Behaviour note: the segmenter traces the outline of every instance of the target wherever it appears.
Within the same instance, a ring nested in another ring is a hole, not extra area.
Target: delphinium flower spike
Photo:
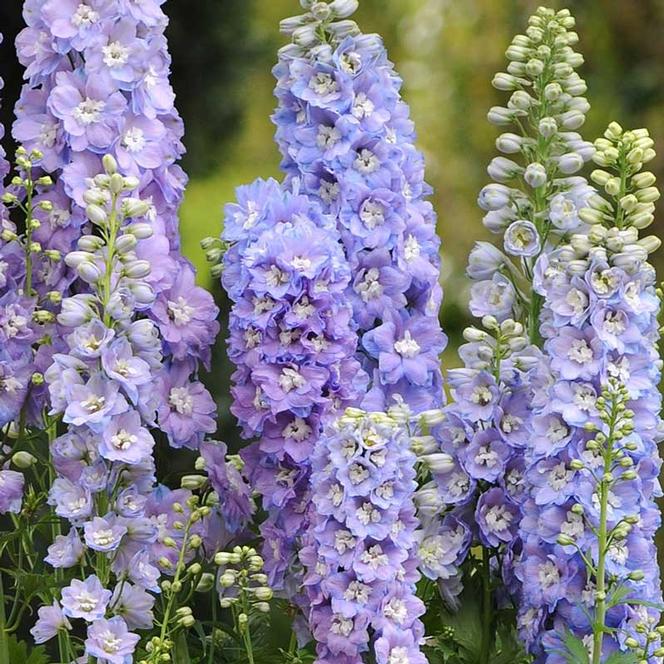
[[[155,486],[154,438],[149,428],[156,427],[158,402],[153,386],[162,370],[162,342],[157,325],[145,316],[156,296],[147,280],[152,264],[136,254],[141,242],[152,236],[152,225],[145,220],[151,203],[131,195],[139,186],[138,178],[119,174],[115,159],[109,154],[103,158],[104,172],[88,180],[84,198],[93,232],[79,237],[77,250],[68,253],[64,261],[88,286],[88,291],[65,298],[58,319],[68,351],[56,354],[45,376],[52,408],[50,416],[60,416],[68,431],[51,443],[51,457],[57,476],[48,495],[56,515],[70,524],[66,535],[56,535],[45,561],[57,570],[80,567],[83,573],[94,572],[83,579],[73,579],[62,591],[60,602],[64,616],[70,620],[82,618],[89,623],[85,653],[97,657],[104,648],[119,661],[132,653],[139,637],[127,630],[152,628],[154,595],[165,588],[158,583],[162,572],[174,575],[174,585],[202,542],[205,532],[201,517],[210,513],[210,506],[199,507],[185,488],[174,491]],[[162,624],[169,625],[170,587],[166,594],[166,611]],[[32,633],[42,634],[42,616]],[[191,411],[197,412],[197,402],[194,398]]]
[[[150,204],[147,218],[154,232],[136,248],[138,259],[149,259],[153,269],[145,279],[156,295],[147,312],[162,336],[165,361],[156,392],[159,424],[173,446],[197,448],[205,434],[215,431],[212,400],[196,377],[199,362],[209,364],[211,346],[218,332],[217,309],[209,293],[196,285],[194,267],[181,255],[177,214],[187,177],[177,163],[184,150],[182,143],[183,124],[174,106],[174,94],[169,81],[170,58],[164,33],[168,20],[161,7],[162,0],[148,0],[138,3],[121,0],[70,2],[46,1],[26,4],[24,15],[27,25],[17,39],[17,50],[27,78],[17,105],[13,136],[29,150],[37,149],[44,155],[40,167],[58,181],[50,197],[52,208],[37,215],[41,223],[40,236],[57,237],[57,247],[64,253],[73,249],[87,222],[85,195],[87,179],[100,173],[102,154],[113,154],[124,174],[138,179],[138,195]]]
[[[580,641],[592,664],[599,664],[617,650],[631,651],[638,662],[659,662],[664,654],[658,625],[661,594],[654,537],[661,519],[654,499],[662,494],[657,480],[661,464],[656,445],[662,439],[661,398],[658,388],[662,363],[657,352],[659,303],[653,267],[646,261],[661,243],[654,235],[639,239],[639,232],[653,221],[654,202],[660,197],[653,173],[641,171],[655,156],[652,140],[645,129],[626,131],[613,122],[596,145],[595,162],[601,167],[590,176],[607,196],[594,195],[580,215],[590,230],[571,236],[569,243],[559,249],[554,270],[545,271],[537,290],[545,302],[541,330],[552,373],[548,390],[535,419],[542,428],[555,421],[559,434],[554,444],[535,449],[527,476],[530,489],[522,523],[523,553],[516,569],[523,586],[519,609],[522,636],[539,662],[563,662],[570,639]],[[571,293],[576,306],[569,307]]]
[[[223,238],[229,247],[224,256],[223,284],[233,304],[230,316],[229,356],[237,368],[233,376],[233,404],[231,408],[243,429],[243,436],[259,440],[243,450],[244,473],[261,497],[268,517],[260,528],[265,541],[265,562],[272,586],[283,590],[284,576],[289,573],[288,595],[298,595],[296,547],[310,514],[310,458],[322,426],[365,392],[367,380],[354,356],[357,342],[351,323],[352,312],[344,297],[351,275],[335,225],[323,214],[316,200],[283,188],[275,180],[259,181],[238,190],[238,202],[227,206]]]
[[[413,499],[415,487],[415,456],[410,449],[410,440],[405,423],[385,413],[368,413],[350,408],[336,423],[329,427],[317,443],[313,457],[314,514],[308,536],[308,543],[301,554],[308,567],[305,581],[311,600],[309,619],[311,631],[317,643],[317,663],[322,664],[362,664],[364,652],[373,652],[377,664],[425,664],[426,660],[420,649],[424,631],[419,618],[424,612],[424,605],[414,591],[418,579],[415,530],[418,526]]]
[[[438,357],[446,344],[437,319],[442,295],[439,283],[439,245],[432,206],[426,199],[431,190],[424,180],[424,159],[414,145],[415,135],[408,107],[400,95],[401,82],[378,35],[364,35],[350,18],[358,6],[357,0],[337,0],[330,2],[301,1],[307,13],[282,21],[282,30],[293,37],[293,44],[282,48],[276,69],[278,108],[272,118],[277,126],[276,138],[283,156],[282,166],[289,182],[299,182],[300,190],[320,202],[324,212],[335,219],[353,275],[346,294],[353,305],[353,323],[359,337],[358,356],[373,383],[364,405],[371,410],[384,410],[392,405],[392,395],[400,395],[417,411],[441,405],[443,398]]]
[[[480,660],[487,663],[495,635],[493,607],[518,592],[518,580],[513,576],[512,560],[520,546],[518,536],[526,461],[533,443],[543,446],[560,434],[552,421],[541,430],[533,430],[532,407],[539,397],[544,359],[538,347],[541,298],[531,287],[536,271],[570,234],[588,227],[578,213],[593,191],[584,178],[574,176],[595,151],[575,130],[583,124],[588,105],[583,95],[587,86],[574,70],[584,59],[572,49],[578,40],[570,12],[540,8],[530,20],[526,34],[516,36],[505,54],[510,62],[506,72],[497,74],[492,82],[497,89],[512,92],[507,107],[492,107],[488,116],[490,123],[514,129],[499,136],[495,145],[503,155],[492,160],[487,171],[494,182],[482,188],[477,204],[485,211],[484,225],[499,238],[500,246],[480,241],[470,254],[467,272],[472,281],[469,311],[481,319],[481,325],[470,327],[463,333],[467,342],[458,350],[465,367],[449,371],[448,382],[454,402],[444,409],[444,421],[430,431],[439,442],[441,451],[453,455],[454,467],[432,474],[440,495],[439,503],[453,506],[449,513],[477,535],[473,543],[482,546],[481,572],[484,616]],[[457,578],[442,579],[451,594],[461,589]]]

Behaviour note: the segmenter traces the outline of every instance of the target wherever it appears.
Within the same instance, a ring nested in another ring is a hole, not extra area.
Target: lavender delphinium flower
[[[263,498],[263,506],[269,517],[261,526],[266,545],[265,563],[272,587],[282,587],[286,570],[294,571],[296,545],[307,522],[309,510],[309,461],[322,426],[365,391],[366,379],[354,356],[357,340],[352,328],[351,308],[345,303],[345,292],[351,277],[336,228],[309,197],[290,192],[272,180],[260,181],[238,190],[238,203],[227,206],[224,239],[232,244],[224,256],[223,284],[233,303],[230,318],[229,354],[235,365],[232,412],[237,416],[246,437],[260,439],[242,451],[245,476]],[[204,458],[212,450],[204,449]]]
[[[659,662],[664,652],[657,626],[662,599],[654,538],[661,519],[654,499],[660,495],[658,443],[662,437],[660,382],[661,364],[657,350],[661,293],[655,291],[655,271],[646,259],[661,243],[654,235],[638,240],[639,230],[650,225],[658,192],[654,186],[655,176],[641,168],[656,156],[647,130],[624,131],[614,122],[596,144],[595,162],[602,167],[590,176],[610,198],[592,197],[589,208],[581,210],[581,219],[590,226],[587,233],[575,235],[541,271],[544,276],[537,290],[545,302],[541,328],[551,376],[534,418],[535,438],[527,476],[529,488],[522,525],[523,551],[515,571],[522,584],[519,607],[521,634],[539,663],[562,664],[570,633],[587,649],[589,661],[598,664],[616,650],[630,650],[640,662]],[[570,293],[578,306],[569,308]]]
[[[471,252],[467,272],[472,281],[469,310],[482,319],[482,330],[474,327],[465,330],[466,343],[458,349],[464,368],[449,370],[448,383],[454,402],[444,409],[443,422],[430,428],[440,450],[454,458],[453,467],[431,472],[438,502],[453,506],[446,512],[473,533],[473,544],[482,547],[482,562],[471,556],[463,570],[471,577],[477,571],[481,579],[483,615],[482,636],[478,649],[479,662],[490,662],[496,632],[497,606],[518,602],[520,580],[515,575],[513,561],[521,552],[520,521],[526,483],[524,477],[536,426],[549,427],[552,441],[564,435],[554,422],[533,422],[533,409],[538,406],[547,377],[546,360],[536,345],[540,341],[539,322],[542,298],[531,286],[545,262],[571,234],[588,228],[578,213],[594,191],[583,178],[573,176],[593,154],[595,148],[574,131],[582,125],[589,105],[582,96],[587,86],[574,71],[584,59],[572,49],[578,39],[569,12],[540,8],[530,20],[526,34],[516,36],[506,53],[509,63],[507,73],[498,73],[492,82],[497,89],[512,92],[507,107],[492,107],[487,119],[502,128],[514,123],[516,130],[499,135],[495,146],[503,155],[491,161],[487,173],[495,181],[482,189],[477,203],[486,213],[483,224],[500,238],[501,247],[481,241]],[[571,337],[558,340],[585,358],[582,340]],[[462,589],[457,577],[442,578],[449,597]],[[589,347],[589,365],[598,360],[593,349]]]
[[[114,155],[125,175],[137,178],[137,195],[150,204],[146,217],[154,232],[136,247],[137,258],[150,261],[152,269],[145,281],[156,295],[145,312],[156,323],[162,339],[163,373],[176,373],[180,388],[188,387],[185,380],[191,379],[192,389],[200,391],[196,378],[199,361],[209,366],[210,350],[219,328],[216,318],[218,311],[209,293],[196,285],[194,268],[180,253],[177,215],[187,177],[176,163],[184,151],[182,122],[174,106],[174,94],[169,82],[170,57],[164,33],[168,20],[158,0],[137,3],[115,0],[100,2],[57,2],[51,0],[27,5],[24,14],[27,25],[17,39],[18,56],[26,70],[26,80],[17,107],[13,135],[29,150],[37,149],[43,156],[39,167],[58,180],[51,209],[37,214],[41,226],[34,236],[45,248],[55,247],[63,253],[73,250],[79,237],[86,233],[86,179],[100,173],[103,154]],[[173,446],[196,448],[213,425],[209,424],[194,432],[180,421],[164,428]],[[170,413],[187,416],[186,405],[170,403],[170,392],[158,390],[160,416],[170,420]]]
[[[68,353],[56,353],[45,375],[54,416],[59,414],[68,431],[51,442],[51,456],[57,475],[48,497],[57,515],[70,521],[68,535],[56,538],[46,559],[54,568],[85,566],[91,555],[96,557],[96,573],[84,582],[74,579],[62,592],[63,613],[70,618],[85,618],[89,623],[86,655],[124,663],[140,638],[126,630],[152,627],[152,606],[161,573],[174,574],[191,561],[207,529],[189,490],[155,487],[154,439],[150,429],[161,426],[160,402],[154,388],[165,370],[162,365],[163,341],[156,323],[146,317],[156,295],[148,280],[151,262],[138,258],[137,248],[152,235],[152,228],[144,219],[151,204],[130,195],[138,185],[136,177],[119,175],[115,159],[109,154],[103,158],[105,172],[89,179],[85,197],[89,219],[98,232],[85,235],[78,240],[78,250],[67,253],[65,261],[89,287],[89,293],[64,299],[59,324],[64,332]],[[181,387],[172,388],[167,400],[176,407],[181,405],[190,420],[202,419],[194,433],[178,437],[184,443],[210,429],[207,410],[202,416],[194,403],[201,393],[187,393],[189,371],[185,371]]]
[[[363,412],[351,409],[323,433],[314,450],[312,483],[315,512],[301,556],[307,567],[305,582],[311,601],[309,616],[310,627],[317,644],[317,663],[361,664],[363,653],[372,650],[378,664],[401,662],[423,664],[427,661],[420,649],[424,630],[419,618],[424,612],[424,605],[414,592],[418,578],[415,531],[418,525],[412,496],[415,489],[415,456],[410,450],[406,428],[387,414]]]
[[[431,190],[424,180],[424,159],[414,145],[415,135],[407,104],[400,98],[400,80],[378,35],[363,35],[349,18],[358,6],[357,1],[309,4],[311,13],[283,21],[282,30],[293,36],[294,43],[281,49],[279,63],[275,69],[279,106],[272,119],[277,127],[276,138],[283,156],[282,166],[289,182],[299,181],[302,192],[319,202],[325,214],[335,218],[353,276],[346,293],[353,305],[353,319],[360,341],[357,354],[372,383],[364,405],[373,410],[384,410],[392,405],[392,395],[400,395],[417,411],[440,406],[443,398],[438,357],[447,343],[437,320],[442,294],[439,282],[439,245],[432,206],[426,199]]]

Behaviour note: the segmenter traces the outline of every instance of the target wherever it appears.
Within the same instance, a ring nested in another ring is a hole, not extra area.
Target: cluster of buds
[[[489,121],[499,126],[511,123],[534,112],[540,115],[540,135],[548,140],[560,130],[573,131],[583,125],[589,106],[583,95],[587,89],[586,83],[575,71],[584,61],[583,56],[572,49],[578,41],[578,35],[572,31],[576,21],[566,8],[557,12],[551,9],[540,7],[529,20],[529,26],[525,34],[516,35],[506,52],[506,57],[510,61],[506,72],[497,73],[492,83],[498,90],[513,91],[507,107],[493,107],[489,113]],[[498,140],[499,148],[503,146],[505,152],[519,152],[523,146],[523,140],[505,135]],[[584,161],[567,158],[561,160],[574,172],[582,167]],[[541,100],[532,96],[526,91],[531,87],[536,93],[543,92],[545,97]],[[541,114],[546,109],[546,115]]]
[[[466,361],[466,367],[478,370],[485,370],[500,376],[502,362],[510,360],[510,366],[526,372],[538,360],[528,353],[521,353],[529,347],[523,324],[510,318],[499,322],[494,316],[488,315],[481,319],[483,329],[473,326],[467,327],[462,334],[468,345],[464,346],[467,352],[464,357]]]
[[[588,198],[588,207],[580,211],[580,216],[590,227],[588,232],[570,235],[569,244],[561,247],[559,258],[572,273],[583,275],[587,269],[590,261],[603,261],[632,273],[648,261],[648,256],[660,247],[661,241],[656,235],[650,235],[639,239],[639,231],[649,226],[654,220],[655,203],[661,195],[655,184],[656,178],[652,172],[642,170],[645,164],[655,158],[654,143],[645,129],[625,131],[614,121],[595,144],[597,151],[593,160],[604,168],[593,171],[590,178],[604,189],[606,196],[595,194]]]
[[[153,288],[143,280],[150,274],[150,261],[138,259],[135,250],[139,241],[150,237],[153,233],[152,226],[144,221],[124,225],[127,220],[146,216],[150,208],[150,203],[127,195],[139,187],[140,181],[135,176],[124,176],[117,172],[117,161],[110,155],[105,155],[103,162],[105,172],[94,177],[88,183],[88,188],[84,194],[87,215],[91,222],[101,230],[101,235],[82,235],[77,242],[78,250],[69,253],[65,258],[67,265],[76,271],[81,279],[88,283],[100,286],[102,291],[109,289],[117,290],[117,283],[102,283],[120,279],[132,295],[139,308],[148,308],[156,298]],[[110,292],[102,292],[102,297],[110,297]]]
[[[359,8],[359,0],[333,0],[329,1],[311,0],[300,0],[301,7],[306,10],[304,14],[288,18],[281,21],[280,28],[283,33],[292,37],[294,43],[286,47],[291,54],[301,48],[308,49],[321,44],[338,43],[348,36],[356,36],[360,34],[360,30],[357,24],[348,18]]]
[[[261,613],[268,613],[270,609],[269,601],[273,598],[273,590],[267,585],[269,577],[263,572],[264,564],[263,559],[253,547],[243,546],[236,546],[231,552],[218,552],[215,557],[215,562],[219,567],[220,607],[225,608],[236,608],[238,625],[242,629],[246,627],[252,610]]]

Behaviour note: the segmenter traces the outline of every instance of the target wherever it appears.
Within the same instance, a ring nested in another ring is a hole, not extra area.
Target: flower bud
[[[510,125],[515,116],[515,112],[511,109],[495,106],[488,111],[487,118],[490,123],[497,126]]]
[[[523,142],[523,137],[513,133],[503,133],[496,141],[496,146],[499,151],[508,154],[514,154],[520,152]]]
[[[125,227],[124,230],[125,233],[133,235],[137,240],[141,240],[149,238],[153,235],[153,230],[151,225],[147,223],[141,222],[135,222]]]
[[[202,574],[200,579],[195,589],[195,592],[203,593],[207,593],[214,587],[214,583],[215,579],[214,575],[206,572]]]
[[[518,79],[514,76],[504,72],[500,72],[495,75],[492,81],[492,85],[497,89],[503,91],[510,91],[515,90],[519,88],[519,83]]]
[[[130,218],[143,217],[150,211],[150,203],[136,198],[127,198],[122,201],[121,210],[125,217]]]
[[[228,588],[232,587],[235,583],[236,579],[235,573],[229,569],[221,575],[219,579],[219,585],[223,588]]]
[[[214,560],[215,564],[219,566],[226,565],[230,563],[232,554],[228,552],[219,552],[215,554]]]
[[[137,246],[138,242],[137,238],[131,234],[125,234],[120,236],[116,239],[115,246],[116,250],[121,254],[123,254],[133,250]]]
[[[82,262],[75,268],[80,277],[86,282],[92,284],[96,283],[103,277],[101,270],[95,263],[89,262]]]
[[[359,6],[359,0],[334,0],[328,5],[333,14],[338,18],[347,18],[356,12]]]
[[[427,454],[421,458],[422,462],[426,464],[433,473],[443,474],[452,470],[455,466],[454,459],[449,454],[443,453]]]
[[[28,469],[37,462],[37,458],[33,455],[26,451],[22,450],[17,452],[12,455],[12,462],[17,468],[24,469]]]
[[[100,226],[106,224],[108,220],[107,214],[105,210],[98,205],[94,204],[91,204],[86,207],[86,213],[91,222],[95,224]]]
[[[254,596],[259,600],[263,601],[267,601],[271,600],[273,596],[273,592],[271,588],[267,587],[260,587],[255,589]]]
[[[646,188],[650,187],[654,185],[656,181],[656,176],[651,172],[645,171],[647,172],[638,173],[632,177],[632,182],[635,187],[640,188]]]
[[[126,264],[125,264],[123,272],[129,279],[142,279],[146,277],[150,274],[151,268],[150,262],[146,260],[136,260]]]
[[[527,184],[533,188],[538,188],[543,186],[547,181],[547,175],[545,167],[539,163],[532,163],[527,166],[524,175],[524,179]]]
[[[200,475],[184,475],[181,480],[181,488],[192,490],[192,491],[200,489],[207,483],[207,477]]]
[[[107,175],[112,175],[116,173],[118,168],[117,162],[114,157],[110,154],[106,154],[102,159],[102,163],[105,171]]]
[[[581,155],[575,152],[571,152],[563,155],[558,159],[558,169],[564,174],[568,175],[579,171],[584,165],[584,161]]]

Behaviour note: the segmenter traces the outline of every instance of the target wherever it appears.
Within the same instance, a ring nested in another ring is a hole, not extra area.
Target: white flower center
[[[57,137],[57,124],[50,122],[46,122],[41,125],[39,137],[39,141],[41,145],[47,148],[51,148],[55,145]]]
[[[335,127],[331,127],[324,125],[320,125],[318,131],[316,142],[318,147],[322,149],[328,149],[334,146],[341,139],[342,135],[340,131]]]
[[[254,297],[252,301],[253,306],[254,310],[254,314],[257,315],[271,311],[274,307],[275,302],[271,297],[267,296],[261,297]]]
[[[357,96],[353,104],[352,110],[352,114],[355,118],[360,119],[371,116],[375,109],[375,104],[367,97],[366,93],[361,92]]]
[[[93,535],[93,539],[96,544],[100,546],[107,546],[113,543],[115,538],[112,529],[103,529],[96,531]]]
[[[99,20],[99,14],[86,4],[81,3],[71,18],[71,23],[76,27],[88,27],[95,23]]]
[[[80,610],[84,612],[90,612],[94,610],[97,606],[97,599],[94,595],[90,593],[84,590],[74,597],[76,601]]]
[[[352,619],[346,618],[339,614],[335,614],[332,621],[330,626],[330,630],[333,634],[337,634],[346,637],[350,635],[353,629],[354,624]]]
[[[309,81],[309,86],[317,95],[322,96],[336,92],[338,89],[338,85],[332,76],[329,73],[319,72]]]
[[[73,112],[74,118],[81,124],[87,126],[99,122],[102,113],[106,105],[102,100],[94,100],[87,97],[81,102],[80,102]]]
[[[552,468],[549,473],[548,483],[551,488],[557,491],[562,490],[569,482],[572,476],[572,472],[567,469],[564,463],[561,462]]]
[[[345,72],[353,75],[358,73],[362,65],[362,60],[359,53],[351,51],[343,54],[340,58],[340,68]]]
[[[356,463],[350,467],[348,472],[351,483],[356,485],[361,483],[369,477],[369,472],[367,468]]]
[[[113,654],[118,652],[122,644],[122,640],[111,631],[107,629],[107,631],[102,632],[99,636],[102,646],[104,652],[109,654]]]
[[[401,646],[398,646],[391,649],[388,657],[387,664],[410,664],[410,660],[407,649]]]
[[[557,418],[554,418],[550,420],[546,435],[549,440],[553,443],[558,443],[568,436],[569,431],[565,424]]]
[[[370,174],[375,172],[381,166],[380,161],[377,156],[370,150],[364,147],[357,156],[354,162],[354,168],[364,174]]]
[[[485,520],[490,530],[500,532],[508,530],[513,520],[513,516],[504,505],[497,505],[490,508],[486,513]]]
[[[348,550],[353,550],[356,544],[356,541],[351,532],[344,530],[340,530],[335,533],[335,549],[340,555],[344,553]]]
[[[501,421],[501,427],[503,432],[507,434],[515,432],[521,429],[523,423],[523,419],[517,416],[510,414],[506,414]]]
[[[124,135],[122,139],[122,144],[129,152],[134,154],[140,152],[145,148],[146,142],[144,131],[138,127],[131,127]]]
[[[132,445],[136,443],[138,439],[137,436],[123,429],[114,434],[111,438],[111,443],[116,449],[121,450],[125,450],[129,449]]]
[[[169,317],[177,328],[188,324],[192,320],[195,309],[187,303],[185,299],[180,295],[176,300],[168,300],[167,305]]]
[[[296,256],[290,261],[290,265],[297,271],[305,271],[311,268],[312,264],[311,259],[301,256]]]
[[[383,552],[382,547],[378,544],[372,546],[361,554],[361,561],[374,569],[389,564],[389,557]]]
[[[355,289],[358,294],[365,303],[375,299],[379,298],[383,295],[384,289],[380,281],[380,272],[378,268],[370,268],[366,272],[362,281],[358,283]]]
[[[311,426],[302,418],[297,417],[285,427],[282,434],[285,438],[292,439],[298,442],[308,439],[313,431]]]
[[[362,583],[359,581],[355,580],[350,582],[343,595],[345,600],[351,602],[356,602],[359,604],[364,605],[368,602],[371,589],[368,585]]]
[[[371,523],[378,523],[381,519],[380,513],[370,502],[365,502],[361,507],[356,510],[356,516],[359,522],[366,526]]]
[[[487,385],[477,385],[473,390],[470,396],[470,400],[474,403],[481,406],[485,406],[491,403],[493,397],[492,393],[490,389]]]
[[[102,47],[103,59],[105,65],[110,68],[122,66],[126,64],[129,58],[130,50],[117,41]]]
[[[105,397],[98,395],[91,395],[88,399],[84,400],[81,404],[85,410],[89,413],[94,413],[100,411],[104,407],[105,403]]]
[[[577,339],[572,342],[566,356],[571,360],[582,365],[592,361],[593,357],[593,352],[585,339]]]
[[[329,204],[338,198],[340,191],[339,183],[326,181],[322,180],[319,189],[319,196],[325,203]]]
[[[366,199],[362,205],[359,212],[359,216],[363,223],[368,229],[373,230],[377,227],[383,225],[385,221],[385,210],[382,204],[379,203],[370,199]]]
[[[489,445],[485,445],[480,447],[474,459],[476,464],[480,466],[486,466],[487,468],[491,468],[495,466],[498,462],[499,457],[497,453],[491,449]]]
[[[279,379],[279,384],[282,390],[287,393],[295,389],[297,389],[306,385],[306,379],[295,369],[287,367],[283,369]]]
[[[183,386],[181,387],[175,387],[170,390],[169,397],[169,404],[174,407],[179,414],[186,415],[191,415],[193,411],[194,400],[187,387]]]
[[[560,580],[560,574],[558,569],[552,561],[548,561],[539,566],[538,571],[538,578],[542,588],[547,589],[557,584]]]
[[[565,301],[571,308],[574,314],[577,315],[581,314],[587,306],[588,302],[588,298],[584,292],[575,288],[572,288],[565,297]]]
[[[394,344],[394,350],[400,355],[405,358],[412,358],[418,355],[421,349],[418,343],[412,337],[410,331],[406,330],[403,338]]]

